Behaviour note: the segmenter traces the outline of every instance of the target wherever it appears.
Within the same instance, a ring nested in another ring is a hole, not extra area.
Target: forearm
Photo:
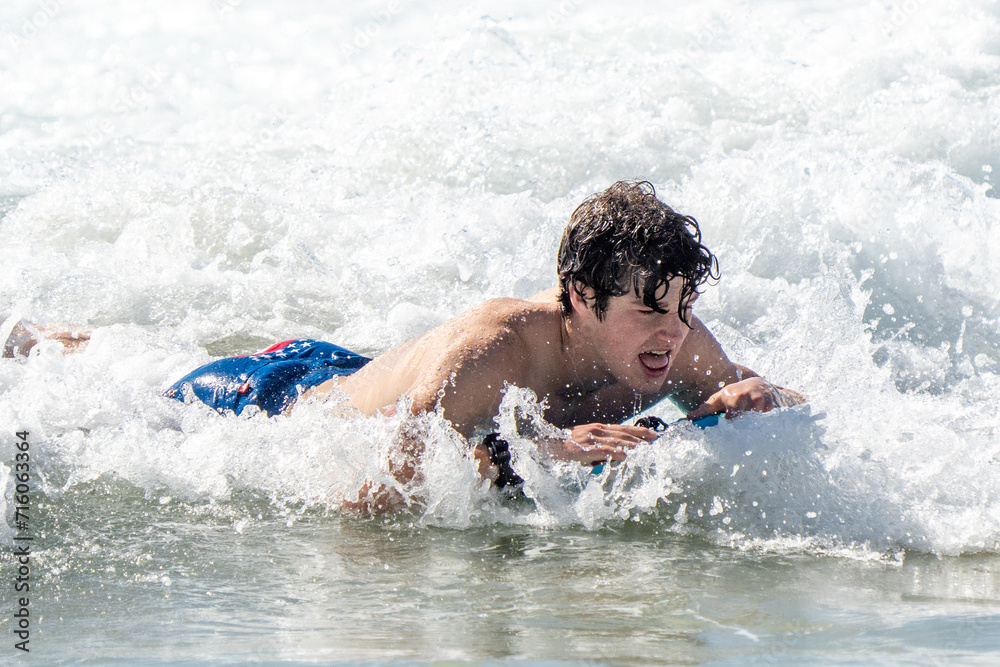
[[[395,484],[376,483],[367,478],[358,491],[356,499],[345,497],[340,504],[343,510],[366,515],[378,515],[397,512],[422,506],[423,501],[418,491],[423,478],[419,468],[424,451],[424,435],[410,425],[403,424],[395,442],[390,447],[387,459],[389,475],[395,480]]]

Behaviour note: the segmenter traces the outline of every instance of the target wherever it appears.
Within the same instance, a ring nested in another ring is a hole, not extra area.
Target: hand
[[[478,472],[481,478],[486,479],[494,484],[499,477],[498,467],[491,462],[487,448],[484,444],[481,443],[474,448],[473,453],[476,463]]]
[[[388,487],[384,484],[380,484],[376,489],[371,481],[366,481],[358,492],[357,500],[342,499],[341,504],[342,510],[355,514],[365,516],[379,516],[384,514],[400,512],[410,507],[412,503],[396,489]]]
[[[609,461],[621,461],[625,459],[629,450],[642,443],[655,440],[659,435],[654,431],[643,427],[612,424],[593,423],[575,426],[572,430],[570,439],[550,441],[545,449],[556,459],[593,464]]]
[[[778,407],[789,407],[806,401],[805,397],[799,393],[778,387],[759,377],[753,377],[726,386],[711,396],[694,410],[687,414],[687,418],[693,420],[703,417],[724,412],[728,418],[740,412],[753,411],[766,412]]]

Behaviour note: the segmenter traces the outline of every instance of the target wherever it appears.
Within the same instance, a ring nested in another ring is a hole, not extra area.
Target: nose
[[[677,313],[671,312],[663,315],[660,319],[657,335],[663,340],[676,343],[683,339],[686,334],[688,329]]]

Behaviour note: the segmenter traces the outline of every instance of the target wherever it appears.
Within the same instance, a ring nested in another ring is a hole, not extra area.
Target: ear
[[[593,289],[578,282],[576,282],[570,287],[569,292],[570,300],[574,311],[579,313],[592,312],[592,308],[590,304],[594,304],[595,293]]]

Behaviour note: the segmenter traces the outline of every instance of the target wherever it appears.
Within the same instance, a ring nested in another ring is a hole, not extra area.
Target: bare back
[[[468,436],[481,422],[497,414],[505,383],[531,388],[541,395],[549,393],[554,382],[563,375],[561,345],[561,315],[557,304],[551,301],[527,301],[516,299],[492,299],[452,319],[421,336],[385,353],[354,374],[339,381],[339,386],[350,398],[354,406],[365,414],[390,410],[403,394],[413,400],[412,411],[434,410],[440,401],[446,416],[460,433]]]

